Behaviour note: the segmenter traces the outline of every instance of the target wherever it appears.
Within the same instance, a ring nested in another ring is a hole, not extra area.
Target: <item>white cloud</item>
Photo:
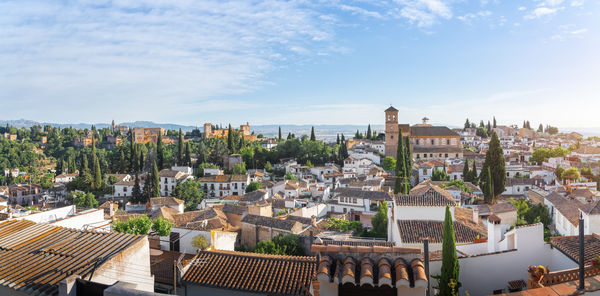
[[[522,6],[517,9],[520,11],[522,11],[527,10],[525,9],[527,8]]]
[[[351,6],[343,4],[339,6],[342,10],[351,12],[351,13],[363,16],[371,17],[380,19],[383,17],[380,13],[376,11],[372,11],[356,6]]]
[[[452,10],[444,1],[438,0],[394,0],[397,4],[401,5],[399,16],[407,19],[411,23],[416,24],[420,27],[427,27],[437,23],[441,19],[448,19],[452,18]]]
[[[531,13],[525,16],[525,19],[535,19],[556,14],[556,12],[560,9],[558,8],[539,7],[535,9],[531,12]]]
[[[477,19],[481,19],[489,17],[491,14],[492,16],[492,12],[488,10],[484,10],[486,11],[480,11],[476,13],[468,13],[464,15],[460,16],[459,16],[456,18],[468,24],[471,24],[473,20]]]
[[[557,6],[563,3],[565,1],[563,0],[547,0],[543,2],[542,5],[555,6]]]
[[[583,6],[584,2],[584,0],[575,0],[571,2],[571,6],[576,7],[578,7]]]

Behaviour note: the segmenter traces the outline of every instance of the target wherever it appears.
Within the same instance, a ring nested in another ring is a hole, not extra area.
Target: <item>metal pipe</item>
[[[584,264],[585,266],[584,257],[584,222],[583,218],[582,213],[580,213],[579,224],[579,285],[578,290],[583,291],[585,290],[585,277]]]
[[[427,280],[427,283],[426,296],[429,296],[430,294],[430,286],[429,267],[429,251],[428,238],[424,238],[423,242],[424,244],[424,258],[425,272]]]

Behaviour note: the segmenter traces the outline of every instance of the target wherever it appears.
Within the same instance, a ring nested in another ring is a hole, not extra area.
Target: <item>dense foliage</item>
[[[505,159],[503,153],[497,134],[493,131],[488,150],[486,153],[485,159],[482,170],[479,177],[480,186],[484,193],[484,197],[487,203],[494,203],[498,195],[505,191],[506,179]]]
[[[272,240],[266,241],[260,241],[257,245],[253,252],[257,253],[268,254],[282,255],[297,256],[301,256],[305,254],[304,250],[300,244],[300,240],[297,236],[292,234],[286,235],[279,235],[275,236]]]

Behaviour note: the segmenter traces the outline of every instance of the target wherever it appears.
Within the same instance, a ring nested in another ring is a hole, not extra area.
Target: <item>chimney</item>
[[[487,229],[488,243],[488,253],[498,252],[498,244],[501,238],[501,219],[493,213],[488,217]]]
[[[477,224],[479,221],[479,210],[477,205],[476,204],[473,208],[473,222]]]

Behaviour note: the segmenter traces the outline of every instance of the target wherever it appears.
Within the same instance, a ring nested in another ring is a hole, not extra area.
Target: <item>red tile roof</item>
[[[205,251],[197,254],[190,264],[190,267],[183,276],[182,281],[189,284],[222,289],[281,295],[309,295],[309,289],[311,282],[315,275],[317,266],[316,257],[305,257],[270,255],[240,252],[222,251]]]

